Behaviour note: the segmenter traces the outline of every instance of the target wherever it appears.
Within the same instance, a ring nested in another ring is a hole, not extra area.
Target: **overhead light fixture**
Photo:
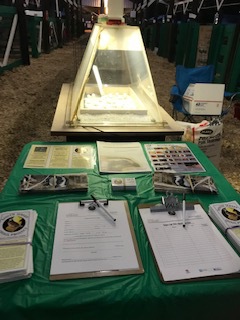
[[[104,0],[105,13],[108,15],[108,0]]]

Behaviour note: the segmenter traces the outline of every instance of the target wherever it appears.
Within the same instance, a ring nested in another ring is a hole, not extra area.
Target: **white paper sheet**
[[[200,205],[195,205],[195,210],[186,211],[186,228],[182,227],[182,211],[177,211],[175,216],[170,215],[166,212],[151,213],[149,209],[140,209],[140,213],[159,268],[165,281],[170,281],[193,278],[234,273],[240,271],[240,259],[211,221]]]
[[[108,207],[109,212],[117,219],[115,223],[103,212],[101,208],[97,208],[93,211],[89,210],[86,204],[83,208],[77,203],[60,203],[59,205],[54,244],[51,268],[50,275],[105,271],[110,271],[134,269],[138,269],[139,267],[128,222],[126,212],[123,201],[110,201]]]
[[[121,143],[101,142],[98,141],[97,143],[99,163],[99,171],[103,173],[125,173],[148,172],[152,172],[152,171],[145,156],[142,148],[140,143],[136,142]]]

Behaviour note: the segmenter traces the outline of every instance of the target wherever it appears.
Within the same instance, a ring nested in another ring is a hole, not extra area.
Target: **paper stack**
[[[0,213],[0,283],[14,281],[31,277],[33,270],[33,263],[32,240],[37,216],[37,212],[33,210],[21,210],[17,211],[12,211]]]
[[[202,193],[217,194],[218,191],[211,176],[202,176],[185,174],[181,174],[163,173],[158,172],[154,173],[153,180],[154,188],[156,192],[164,192],[169,191],[177,193]]]
[[[33,193],[56,192],[88,192],[88,175],[85,173],[81,173],[79,174],[66,174],[44,175],[33,175],[29,174],[24,176],[20,182],[19,193]]]
[[[239,252],[240,252],[240,206],[236,201],[233,201],[229,202],[215,204],[211,204],[209,207],[209,214],[210,216],[213,220],[227,236],[228,238]]]
[[[136,179],[134,178],[112,178],[112,190],[115,191],[124,191],[122,190],[131,191],[135,191],[136,189]]]

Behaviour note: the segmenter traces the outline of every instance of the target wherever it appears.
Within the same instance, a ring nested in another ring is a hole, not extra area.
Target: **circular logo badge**
[[[3,229],[7,232],[11,233],[16,232],[22,229],[25,225],[25,223],[26,223],[24,218],[20,216],[16,215],[5,220],[3,224]]]
[[[236,221],[240,220],[240,213],[237,209],[229,207],[227,207],[222,209],[222,213],[224,217],[232,221]]]

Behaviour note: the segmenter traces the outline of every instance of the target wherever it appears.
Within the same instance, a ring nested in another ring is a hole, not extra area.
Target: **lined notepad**
[[[183,229],[182,220],[182,211],[177,211],[175,216],[169,215],[168,212],[151,212],[149,208],[140,209],[140,214],[155,256],[157,264],[164,281],[173,281],[211,276],[229,274],[239,272],[240,268],[240,259],[238,256],[211,221],[200,205],[195,205],[195,209],[186,211],[186,227]]]

